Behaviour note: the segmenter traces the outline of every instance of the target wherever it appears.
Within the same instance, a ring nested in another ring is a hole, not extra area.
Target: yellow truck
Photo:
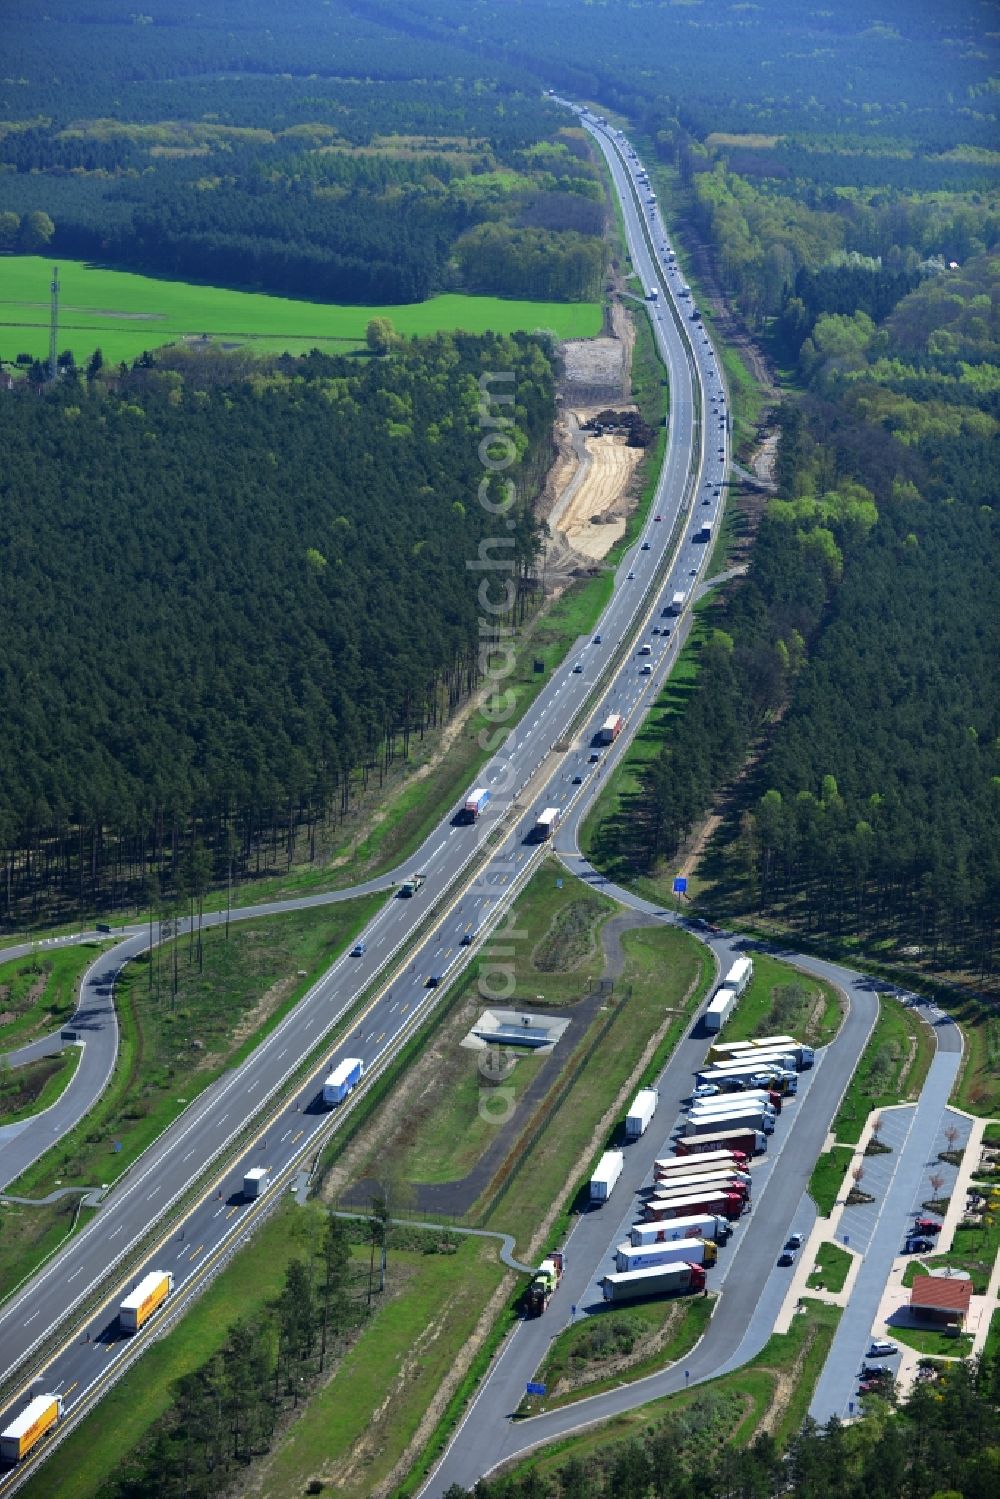
[[[62,1415],[62,1398],[53,1394],[41,1394],[34,1397],[20,1413],[0,1434],[0,1460],[10,1463],[19,1462]]]
[[[137,1332],[169,1296],[173,1288],[173,1274],[168,1271],[150,1271],[119,1306],[119,1325],[123,1332]]]

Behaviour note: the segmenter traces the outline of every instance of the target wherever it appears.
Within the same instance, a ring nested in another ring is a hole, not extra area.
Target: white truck
[[[655,1113],[658,1102],[658,1091],[652,1087],[640,1090],[633,1101],[625,1120],[625,1134],[627,1140],[632,1141],[641,1137],[645,1132]]]
[[[607,1201],[624,1168],[624,1154],[620,1151],[608,1151],[603,1154],[590,1181],[589,1196],[591,1204],[601,1204]]]
[[[726,1241],[732,1232],[731,1225],[725,1217],[708,1213],[701,1213],[678,1218],[635,1224],[630,1228],[630,1240],[634,1246],[681,1241],[694,1237],[713,1238],[717,1241]]]
[[[725,985],[735,990],[738,995],[742,995],[752,977],[753,971],[753,963],[751,958],[747,956],[741,956],[731,967],[727,973],[724,980]]]
[[[323,1103],[328,1106],[334,1106],[343,1102],[360,1080],[364,1071],[363,1060],[355,1058],[344,1058],[327,1077],[323,1086]]]
[[[559,807],[547,807],[540,813],[533,826],[530,836],[531,840],[537,842],[547,841],[552,835],[558,822],[560,814]]]
[[[619,1244],[616,1249],[616,1271],[621,1274],[678,1261],[709,1266],[717,1263],[717,1247],[713,1239],[689,1238],[677,1242],[654,1244],[636,1247],[629,1242]]]
[[[677,616],[682,613],[687,597],[686,591],[682,590],[678,590],[673,594],[669,610],[671,615]]]
[[[734,1009],[740,997],[736,991],[723,984],[716,993],[706,1009],[704,1016],[705,1029],[712,1034],[719,1032]]]
[[[252,1201],[262,1196],[267,1188],[269,1173],[269,1168],[263,1167],[256,1167],[246,1172],[243,1179],[242,1193],[244,1201]]]

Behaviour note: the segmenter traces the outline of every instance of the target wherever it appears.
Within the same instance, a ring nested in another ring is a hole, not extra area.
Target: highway
[[[317,1102],[324,1074],[343,1056],[359,1056],[369,1074],[393,1055],[529,877],[544,849],[526,840],[542,807],[557,806],[565,817],[594,799],[605,757],[590,748],[600,724],[614,711],[636,724],[655,695],[671,659],[676,621],[659,624],[675,591],[690,591],[712,547],[693,540],[695,522],[717,521],[729,442],[723,392],[710,347],[696,335],[694,362],[666,306],[652,308],[655,334],[669,373],[671,394],[668,454],[643,532],[618,569],[614,593],[590,640],[580,640],[476,779],[493,793],[488,810],[475,826],[443,822],[402,870],[352,890],[244,909],[233,920],[386,890],[386,902],[363,934],[364,954],[342,956],[240,1068],[220,1079],[175,1122],[109,1193],[91,1223],[0,1311],[0,1375],[6,1378],[28,1361],[120,1265],[122,1280],[95,1313],[90,1311],[0,1415],[3,1425],[41,1388],[64,1395],[66,1417],[90,1406],[148,1339],[119,1339],[114,1326],[116,1304],[150,1267],[172,1270],[175,1298],[207,1276],[263,1209],[240,1199],[242,1175],[252,1164],[270,1168],[272,1193],[283,1189],[314,1151],[331,1115]],[[633,261],[646,287],[671,283],[682,306],[678,272],[659,273],[645,239],[667,243],[654,207],[637,201],[622,158],[600,126],[585,120],[606,153],[622,200]],[[184,1219],[124,1274],[133,1247],[252,1121],[252,1136],[231,1168],[209,1183]],[[106,1040],[114,1034],[110,956],[103,953],[85,980],[83,1009]],[[290,1101],[268,1107],[314,1048],[342,1021],[370,985],[375,995]],[[714,396],[717,427],[706,452],[696,450],[695,378]],[[80,1067],[100,1093],[109,1053],[91,1045]],[[391,894],[391,883],[416,869],[427,879],[411,900]],[[16,1473],[0,1479],[0,1494],[7,1494],[43,1457],[57,1430]],[[149,933],[138,930],[112,954],[117,965],[144,948]],[[22,1153],[50,1143],[57,1116],[45,1119],[48,1140],[19,1135],[13,1143]],[[682,540],[673,561],[667,557],[671,535],[683,516]],[[427,923],[416,954],[397,960]],[[697,516],[683,509],[693,493]],[[620,663],[608,660],[623,645]]]

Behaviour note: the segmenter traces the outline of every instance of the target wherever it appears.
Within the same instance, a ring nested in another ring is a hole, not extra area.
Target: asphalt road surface
[[[654,328],[671,380],[670,442],[649,519],[618,570],[615,591],[591,639],[580,641],[547,684],[524,720],[509,732],[476,781],[491,789],[491,804],[476,826],[442,823],[403,869],[354,889],[240,910],[233,920],[341,900],[382,888],[416,869],[427,877],[412,900],[391,896],[363,934],[365,954],[342,957],[240,1068],[220,1079],[194,1102],[109,1193],[91,1224],[0,1310],[0,1377],[18,1368],[114,1268],[130,1258],[131,1248],[254,1117],[261,1119],[257,1137],[190,1211],[181,1230],[175,1230],[133,1267],[105,1305],[82,1325],[2,1414],[4,1423],[40,1388],[63,1393],[67,1416],[102,1393],[117,1365],[145,1340],[120,1340],[114,1330],[115,1307],[122,1294],[151,1268],[172,1270],[176,1293],[205,1276],[246,1230],[260,1207],[242,1202],[240,1188],[246,1168],[267,1165],[274,1192],[284,1188],[329,1117],[318,1101],[323,1076],[334,1061],[357,1055],[369,1072],[398,1047],[434,998],[431,977],[446,982],[526,881],[542,850],[528,839],[542,807],[557,806],[564,815],[593,798],[599,787],[603,756],[592,762],[592,741],[612,711],[636,723],[650,701],[649,658],[632,655],[648,637],[658,673],[668,659],[669,640],[650,632],[676,590],[693,588],[694,574],[705,569],[710,546],[694,542],[688,513],[677,558],[667,567],[669,540],[686,503],[713,476],[711,503],[698,511],[698,523],[716,517],[727,451],[725,420],[706,455],[694,451],[695,409],[692,367],[684,341],[666,308],[660,307]],[[32,1159],[84,1113],[103,1088],[116,1043],[109,955],[103,955],[85,980],[81,1019],[88,1042],[78,1075],[86,1079],[61,1115],[50,1112],[11,1143],[21,1162]],[[268,1116],[265,1104],[375,980],[384,980],[361,1019],[287,1104]],[[652,216],[637,207],[620,160],[612,153],[635,265],[650,282],[657,275],[642,227]],[[392,958],[434,911],[434,929],[400,971],[393,971]],[[144,949],[149,935],[140,929],[113,953],[116,964]],[[699,380],[719,382],[708,345],[698,355]],[[488,838],[491,856],[466,889],[458,876],[481,858]],[[616,668],[608,659],[632,635],[635,639]],[[4,1494],[16,1480],[9,1477],[0,1483]]]

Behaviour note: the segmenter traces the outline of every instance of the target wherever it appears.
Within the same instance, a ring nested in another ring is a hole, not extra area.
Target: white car
[[[719,1094],[721,1090],[718,1085],[707,1083],[699,1084],[693,1089],[693,1098],[701,1098],[715,1096]]]

